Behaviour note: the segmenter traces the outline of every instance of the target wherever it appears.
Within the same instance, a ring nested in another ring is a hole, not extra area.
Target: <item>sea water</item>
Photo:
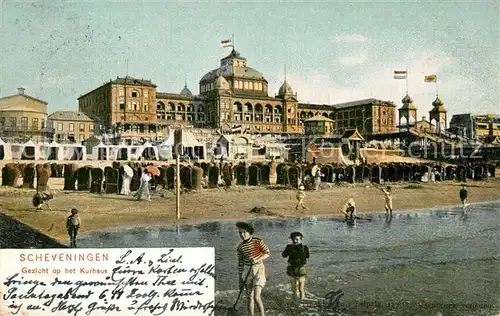
[[[263,238],[271,250],[271,257],[265,262],[268,280],[262,295],[268,316],[345,315],[472,315],[500,315],[500,202],[471,204],[467,209],[467,215],[463,216],[461,207],[434,208],[417,212],[394,213],[392,219],[382,214],[365,215],[372,220],[358,220],[353,226],[334,218],[307,218],[288,220],[252,220],[257,236]],[[238,293],[234,284],[238,284],[236,248],[240,240],[233,221],[204,223],[200,225],[149,229],[137,229],[109,232],[97,232],[88,235],[78,242],[80,247],[185,247],[216,246],[216,299],[220,308],[215,315],[226,315],[223,306],[231,306]],[[311,256],[308,262],[307,301],[301,304],[293,302],[288,278],[285,273],[286,261],[281,255],[292,231],[300,231],[304,236],[304,242],[309,248]],[[343,290],[337,306],[332,306],[325,297],[329,292]],[[242,299],[240,309],[244,310],[246,301]]]

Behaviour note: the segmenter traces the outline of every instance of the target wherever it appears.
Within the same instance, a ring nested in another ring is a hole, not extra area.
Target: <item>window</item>
[[[69,126],[69,130],[70,132],[74,132],[74,123],[70,123]]]
[[[134,102],[133,105],[133,110],[136,111],[137,111],[138,107],[136,102]]]
[[[41,124],[40,128],[43,129],[45,128],[45,120],[43,119],[41,120]]]
[[[143,107],[145,112],[149,111],[148,110],[148,105],[146,102],[146,105],[145,103]]]
[[[136,91],[132,91],[131,96],[133,97],[137,97],[138,93]]]
[[[26,117],[21,117],[21,129],[23,130],[27,130],[28,128],[28,118]]]
[[[125,104],[124,103],[120,103],[119,105],[119,109],[121,110],[125,110]]]
[[[92,132],[94,131],[94,125],[95,124],[91,123],[89,125],[89,131]]]
[[[122,97],[124,96],[124,89],[119,89],[119,96]]]
[[[63,123],[57,123],[57,131],[63,131]]]
[[[148,96],[148,90],[144,90],[143,92],[144,98],[147,98]]]
[[[83,141],[85,139],[85,135],[84,134],[80,134],[79,137],[79,141]]]
[[[81,132],[85,132],[85,124],[84,123],[80,123],[79,126],[79,131]]]
[[[38,130],[39,126],[38,125],[38,118],[33,118],[32,121],[32,130]]]
[[[0,117],[0,127],[4,127],[5,125],[5,117]]]

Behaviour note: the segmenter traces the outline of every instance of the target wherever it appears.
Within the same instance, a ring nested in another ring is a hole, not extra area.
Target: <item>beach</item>
[[[137,201],[131,196],[127,196],[62,190],[64,180],[59,178],[50,178],[49,183],[50,191],[54,193],[54,199],[49,202],[50,210],[45,206],[43,211],[36,212],[32,204],[33,190],[8,187],[0,187],[0,211],[63,243],[68,241],[65,222],[71,208],[76,207],[79,211],[82,222],[79,236],[84,236],[90,232],[138,227],[165,227],[175,225],[193,224],[212,221],[261,219],[266,218],[280,218],[336,216],[341,217],[341,208],[350,196],[355,199],[359,214],[384,212],[384,195],[380,190],[381,186],[368,183],[335,185],[330,183],[324,183],[319,191],[306,191],[305,204],[308,210],[295,210],[297,191],[278,186],[233,186],[229,188],[205,189],[198,191],[183,192],[180,197],[181,211],[181,220],[176,220],[175,196],[172,191],[162,190],[155,192],[151,201]],[[422,209],[448,205],[456,205],[460,203],[458,195],[460,183],[455,180],[433,183],[406,183],[400,182],[392,184],[394,212],[398,212]],[[489,201],[500,200],[500,178],[494,178],[483,181],[468,181],[469,202]],[[259,212],[250,212],[254,207],[265,208]]]

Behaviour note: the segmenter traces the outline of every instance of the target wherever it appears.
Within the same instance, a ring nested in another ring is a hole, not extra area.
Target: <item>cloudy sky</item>
[[[49,102],[49,112],[57,110],[77,110],[77,98],[113,78],[127,75],[151,80],[158,85],[158,91],[179,93],[186,79],[193,93],[198,93],[198,80],[207,72],[219,66],[219,60],[230,52],[230,48],[221,48],[220,41],[234,36],[236,49],[247,59],[249,66],[263,72],[270,85],[270,94],[274,95],[283,81],[285,64],[288,80],[301,102],[330,104],[371,97],[393,101],[399,105],[405,91],[405,80],[393,80],[393,70],[409,70],[409,91],[420,111],[419,116],[427,116],[436,94],[436,85],[424,82],[424,74],[437,74],[439,95],[451,115],[458,113],[500,113],[500,43],[500,6],[496,1],[456,2],[447,1],[411,3],[394,1],[354,3],[232,1],[228,2],[116,1],[50,1],[22,2],[5,0],[1,2],[0,97],[14,94],[19,86],[26,87],[26,93]]]

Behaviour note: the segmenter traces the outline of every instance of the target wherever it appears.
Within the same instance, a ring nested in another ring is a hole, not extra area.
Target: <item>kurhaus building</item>
[[[290,135],[303,133],[303,121],[319,114],[334,120],[335,132],[340,133],[348,129],[357,128],[363,134],[379,134],[395,131],[395,114],[396,108],[393,103],[374,99],[368,99],[333,105],[308,104],[300,103],[290,84],[285,79],[275,96],[269,96],[268,83],[263,74],[247,65],[247,60],[233,49],[231,53],[220,61],[220,66],[206,73],[199,82],[199,94],[195,95],[185,86],[180,93],[157,92],[155,84],[148,80],[126,77],[113,80],[79,98],[79,111],[103,122],[106,129],[110,129],[118,133],[122,139],[157,139],[164,136],[166,127],[194,126],[193,127],[218,129],[224,132],[239,129],[258,134],[286,134]]]

